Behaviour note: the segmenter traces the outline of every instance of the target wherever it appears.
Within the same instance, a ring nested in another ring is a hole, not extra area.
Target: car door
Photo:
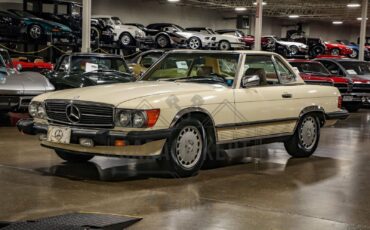
[[[293,96],[294,86],[287,85],[296,80],[295,75],[280,58],[275,57],[275,55],[255,55],[246,55],[244,66],[244,75],[250,76],[257,75],[261,78],[260,84],[253,87],[244,88],[240,85],[236,86],[235,93],[236,122],[235,127],[235,133],[234,138],[237,139],[269,137],[278,135],[291,134],[293,131],[298,119],[299,111],[297,111]]]

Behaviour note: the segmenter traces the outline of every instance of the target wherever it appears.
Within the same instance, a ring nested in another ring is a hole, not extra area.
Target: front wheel
[[[189,48],[195,50],[200,49],[202,48],[202,44],[201,40],[197,37],[191,37],[188,42],[188,44]]]
[[[56,154],[62,159],[68,162],[79,163],[87,162],[87,161],[91,160],[94,156],[89,155],[85,155],[76,153],[73,153],[61,150],[55,150]]]
[[[320,136],[320,124],[318,118],[312,114],[308,114],[303,117],[299,122],[295,132],[293,136],[287,141],[284,144],[287,151],[292,157],[301,158],[309,157],[314,153],[317,148],[319,142]]]
[[[33,25],[31,25],[28,29],[28,35],[30,39],[35,40],[41,40],[44,34],[43,30],[40,25],[35,24]]]
[[[191,119],[187,119],[178,123],[175,128],[173,133],[169,139],[168,139],[164,148],[162,157],[159,162],[164,167],[168,168],[172,172],[174,177],[187,177],[195,175],[201,168],[204,162],[206,153],[207,145],[207,140],[205,130],[201,122],[196,120]]]
[[[220,41],[219,46],[219,50],[229,50],[231,49],[231,45],[230,42],[226,41]]]
[[[123,46],[128,46],[134,43],[134,38],[129,33],[125,32],[126,33],[122,33],[120,37],[120,41]]]
[[[156,40],[157,47],[160,48],[167,48],[169,47],[171,43],[169,38],[167,36],[163,35],[159,35]]]
[[[349,55],[350,58],[357,58],[359,53],[359,51],[355,49],[354,48],[352,54]]]
[[[298,47],[293,45],[294,46],[292,46],[288,49],[290,49],[290,55],[294,55],[293,56],[298,54],[299,52],[299,48]]]

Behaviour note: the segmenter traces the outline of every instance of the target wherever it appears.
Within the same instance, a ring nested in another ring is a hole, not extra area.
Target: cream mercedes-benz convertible
[[[308,157],[314,153],[319,143],[320,129],[325,125],[332,125],[339,119],[348,118],[348,112],[341,109],[341,99],[339,91],[334,87],[311,85],[306,85],[292,67],[280,56],[274,53],[246,51],[177,51],[169,52],[150,68],[138,82],[98,86],[47,93],[34,98],[29,107],[29,113],[34,118],[18,122],[18,128],[24,133],[33,135],[40,134],[41,145],[55,150],[62,159],[69,161],[87,161],[97,155],[121,157],[156,157],[180,177],[190,176],[197,172],[206,160],[212,158],[217,150],[273,142],[284,142],[287,152],[294,157]]]

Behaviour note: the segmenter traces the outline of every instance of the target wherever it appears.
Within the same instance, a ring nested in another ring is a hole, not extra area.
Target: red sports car
[[[349,47],[343,44],[336,42],[325,42],[326,49],[326,53],[335,56],[341,56],[339,55],[347,56],[351,55],[353,52],[353,50]]]
[[[13,67],[14,65],[18,70],[22,71],[26,71],[43,72],[48,70],[52,70],[54,67],[55,66],[51,63],[47,62],[46,63],[42,57],[32,56],[20,56],[16,57],[12,56]]]
[[[334,75],[327,70],[324,65],[318,61],[307,60],[297,59],[292,59],[288,60],[291,65],[299,70],[301,76],[307,84],[320,84],[323,78],[331,81],[338,89],[341,93],[343,97],[350,96],[352,92],[353,78],[352,80],[348,78],[341,76]],[[349,101],[343,101],[343,107],[349,109],[353,108],[353,102]]]

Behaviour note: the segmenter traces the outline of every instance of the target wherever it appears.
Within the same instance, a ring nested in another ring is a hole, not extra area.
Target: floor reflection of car
[[[203,165],[207,157],[213,160],[219,150],[272,142],[283,142],[288,153],[294,157],[309,157],[316,151],[320,138],[320,129],[326,125],[334,125],[338,119],[348,118],[348,112],[341,109],[341,96],[339,90],[330,86],[307,85],[283,57],[277,54],[268,52],[236,51],[200,51],[176,50],[168,52],[145,73],[137,82],[89,87],[82,89],[66,90],[42,95],[34,99],[29,107],[30,115],[34,118],[18,121],[18,128],[28,134],[40,134],[41,145],[55,150],[58,156],[67,161],[88,161],[97,155],[124,157],[146,157],[157,158],[160,165],[172,172],[172,176],[183,177],[195,175]],[[73,67],[66,66],[69,70],[74,68],[74,62],[67,62]]]
[[[129,66],[135,77],[139,77],[144,73],[145,73],[147,69],[151,67],[154,63],[160,59],[166,51],[164,50],[150,50],[141,53],[132,58],[133,59],[128,60]]]
[[[85,53],[75,53],[62,56],[59,60],[54,70],[46,75],[50,80],[57,90],[72,88],[77,88],[97,85],[119,83],[124,83],[134,81],[135,79],[128,67],[124,59],[120,55]]]
[[[25,72],[19,73],[14,67],[7,51],[0,49],[0,112],[15,111],[22,111],[26,110],[30,102],[33,97],[43,93],[49,92],[54,90],[54,86],[49,82],[49,80],[42,75],[38,73],[34,72]]]

